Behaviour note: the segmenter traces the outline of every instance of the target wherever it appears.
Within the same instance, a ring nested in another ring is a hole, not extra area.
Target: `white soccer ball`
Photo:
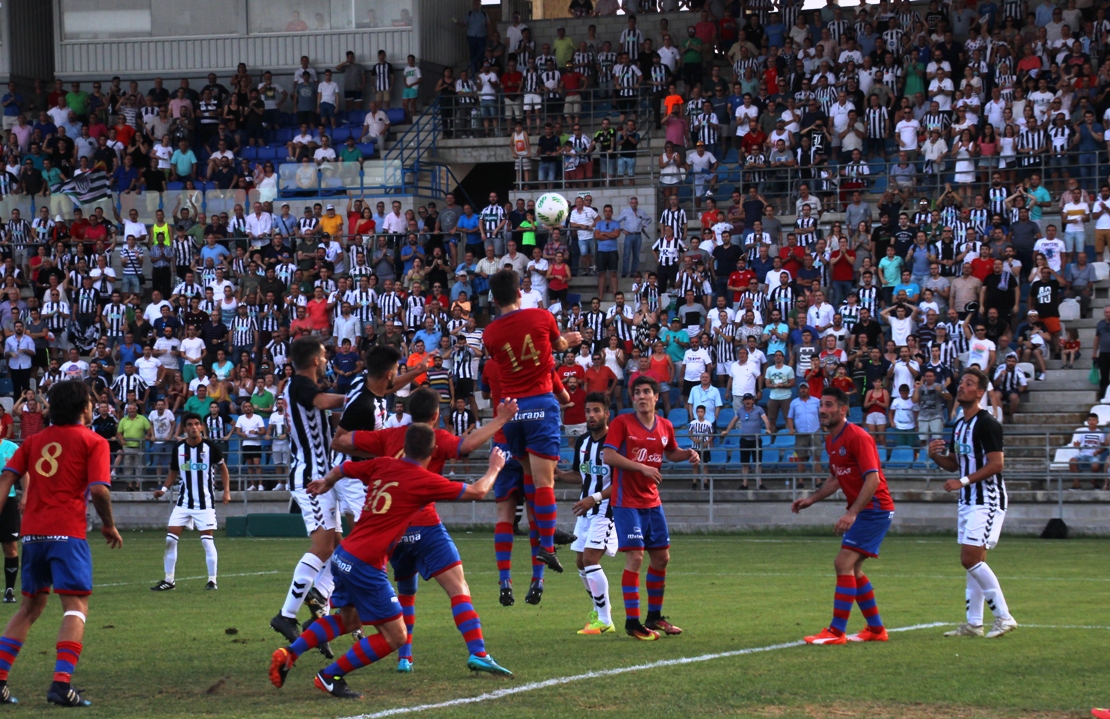
[[[569,213],[569,204],[565,197],[557,193],[545,193],[536,201],[535,210],[537,221],[543,225],[554,226],[562,226]]]

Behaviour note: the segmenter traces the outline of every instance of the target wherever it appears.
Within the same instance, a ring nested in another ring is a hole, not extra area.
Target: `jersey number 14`
[[[508,342],[503,345],[503,349],[508,355],[512,364],[512,372],[519,372],[522,368],[520,362],[531,361],[538,367],[540,364],[540,356],[534,345],[533,341],[530,334],[526,334],[523,341],[521,354],[519,361]]]

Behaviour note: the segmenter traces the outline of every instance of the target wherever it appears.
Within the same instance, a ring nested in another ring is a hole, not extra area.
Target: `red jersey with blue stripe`
[[[677,447],[673,425],[667,419],[656,416],[653,426],[649,428],[642,424],[635,413],[617,416],[609,425],[605,447],[614,449],[623,456],[636,462],[655,468],[662,466],[665,451]],[[611,506],[641,509],[662,506],[656,482],[642,473],[613,468]]]
[[[837,435],[826,435],[825,443],[829,461],[830,471],[836,478],[847,499],[847,506],[851,507],[859,496],[867,474],[873,471],[878,473],[879,485],[866,509],[894,511],[895,507],[889,492],[886,480],[881,468],[875,440],[862,427],[847,421]]]
[[[552,393],[552,379],[554,366],[553,345],[562,337],[557,322],[552,314],[545,309],[530,308],[510,312],[497,318],[484,329],[483,338],[487,351],[500,370],[502,396],[515,399]]]
[[[381,457],[366,461],[347,461],[342,464],[344,475],[357,479],[367,485],[367,499],[363,510],[350,535],[342,541],[341,546],[346,552],[366,563],[384,571],[393,549],[412,523],[412,519],[429,503],[439,500],[457,500],[466,490],[466,485],[460,482],[452,482],[410,460]]]
[[[404,458],[404,439],[408,427],[397,427],[372,431],[356,431],[352,433],[352,442],[357,449],[377,457],[388,457],[398,459]],[[441,476],[447,460],[461,457],[460,451],[463,440],[444,429],[435,429],[435,448],[427,468],[430,472]],[[413,526],[434,526],[442,522],[433,503],[429,503],[413,517],[410,523]]]
[[[5,469],[20,475],[29,473],[26,505],[21,524],[20,536],[61,536],[85,539],[87,524],[86,516],[88,489],[95,484],[110,486],[110,454],[108,441],[83,425],[55,425],[47,428],[25,440],[5,465]]]

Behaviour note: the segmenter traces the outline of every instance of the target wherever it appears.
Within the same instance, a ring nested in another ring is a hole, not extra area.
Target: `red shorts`
[[[1041,321],[1049,332],[1057,336],[1061,330],[1061,325],[1058,317],[1045,317],[1040,319]]]

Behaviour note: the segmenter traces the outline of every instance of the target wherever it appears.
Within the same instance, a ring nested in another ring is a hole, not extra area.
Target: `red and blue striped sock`
[[[344,655],[323,670],[322,674],[328,677],[344,676],[360,668],[381,660],[388,656],[393,651],[384,637],[378,633],[361,640]]]
[[[623,571],[622,578],[622,590],[626,612],[626,620],[640,621],[639,573],[626,570]]]
[[[301,634],[288,648],[295,658],[316,647],[323,642],[330,642],[347,631],[340,616],[336,614],[325,616],[315,621],[303,630]]]
[[[834,596],[834,604],[833,619],[829,628],[834,634],[841,635],[845,633],[850,615],[851,609],[857,593],[856,584],[856,579],[854,575],[838,575],[836,579],[836,588]]]
[[[7,637],[0,637],[0,681],[6,681],[11,667],[15,662],[18,655],[23,645],[22,641],[17,640]]]
[[[406,628],[406,641],[398,650],[399,659],[406,659],[412,662],[412,647],[413,631],[415,623],[415,596],[418,586],[416,574],[407,578],[398,580],[397,585],[398,600],[402,610],[403,618]]]
[[[657,569],[649,567],[646,576],[646,586],[648,598],[648,621],[656,619],[661,615],[664,596],[666,569]]]
[[[874,629],[881,629],[883,625],[879,612],[872,586],[868,579],[865,575],[860,575],[856,577],[856,601],[866,621],[868,627]]]
[[[535,487],[535,505],[534,510],[539,532],[539,539],[541,547],[549,552],[554,552],[554,537],[556,526],[556,501],[553,487]]]
[[[511,586],[511,560],[514,538],[512,522],[497,522],[495,526],[495,554],[499,578],[499,583],[501,587]]]
[[[531,475],[525,474],[523,478],[526,507],[530,530],[529,535],[532,563],[532,581],[543,580],[546,565],[539,561],[536,556],[540,545],[538,526],[535,517],[535,495],[536,489]]]
[[[473,607],[470,595],[455,595],[451,599],[453,617],[457,628],[463,636],[470,654],[480,657],[487,657],[481,626],[480,617]]]
[[[61,641],[56,643],[56,660],[53,681],[63,683],[70,683],[72,675],[79,660],[83,645],[79,642]]]

